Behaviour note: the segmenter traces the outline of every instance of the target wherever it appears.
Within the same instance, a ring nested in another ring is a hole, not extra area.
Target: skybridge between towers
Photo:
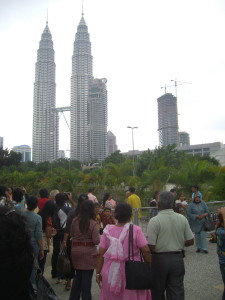
[[[65,106],[67,107],[59,107],[54,109],[53,111],[59,115],[60,112],[62,116],[63,114],[63,117],[66,123],[69,130],[70,130],[70,127],[65,116],[64,112],[71,111],[71,107],[69,106]]]

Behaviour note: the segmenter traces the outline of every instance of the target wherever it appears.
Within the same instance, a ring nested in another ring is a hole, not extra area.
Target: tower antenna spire
[[[48,8],[47,10],[47,14],[46,25],[48,25]]]
[[[83,4],[83,0],[82,1],[82,18],[84,15]]]

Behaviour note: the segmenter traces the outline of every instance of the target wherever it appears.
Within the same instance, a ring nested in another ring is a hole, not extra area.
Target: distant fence
[[[145,234],[147,231],[147,226],[148,222],[152,216],[157,215],[158,211],[157,212],[157,208],[153,207],[144,207],[140,208],[137,208],[133,209],[133,217],[134,215],[133,223],[136,225],[140,226]],[[212,215],[217,213],[217,209],[223,206],[225,206],[225,201],[215,201],[213,202],[206,202],[207,205]],[[139,211],[141,212],[141,216],[139,219],[138,215],[140,214]]]

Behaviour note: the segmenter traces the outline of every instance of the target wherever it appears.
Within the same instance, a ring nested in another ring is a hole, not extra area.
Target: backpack
[[[67,215],[69,211],[68,208],[69,207],[61,207],[63,208],[58,208],[58,210],[53,214],[52,219],[52,225],[55,229],[57,233],[56,232],[57,239],[58,237],[61,241],[63,238],[64,232],[65,230],[67,217],[65,220],[61,225],[59,214],[60,211]]]

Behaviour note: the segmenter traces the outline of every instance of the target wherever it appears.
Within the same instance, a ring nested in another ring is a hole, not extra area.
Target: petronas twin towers
[[[72,64],[71,89],[71,98],[70,111],[71,115],[70,128],[70,158],[83,162],[102,161],[107,155],[107,98],[106,79],[94,79],[92,70],[93,62],[91,51],[91,44],[86,23],[82,13],[82,17],[78,26],[73,49]],[[55,64],[52,37],[47,23],[43,32],[37,54],[37,59],[35,71],[33,114],[33,161],[37,162],[52,161],[58,158],[58,131],[58,118],[56,104]]]

